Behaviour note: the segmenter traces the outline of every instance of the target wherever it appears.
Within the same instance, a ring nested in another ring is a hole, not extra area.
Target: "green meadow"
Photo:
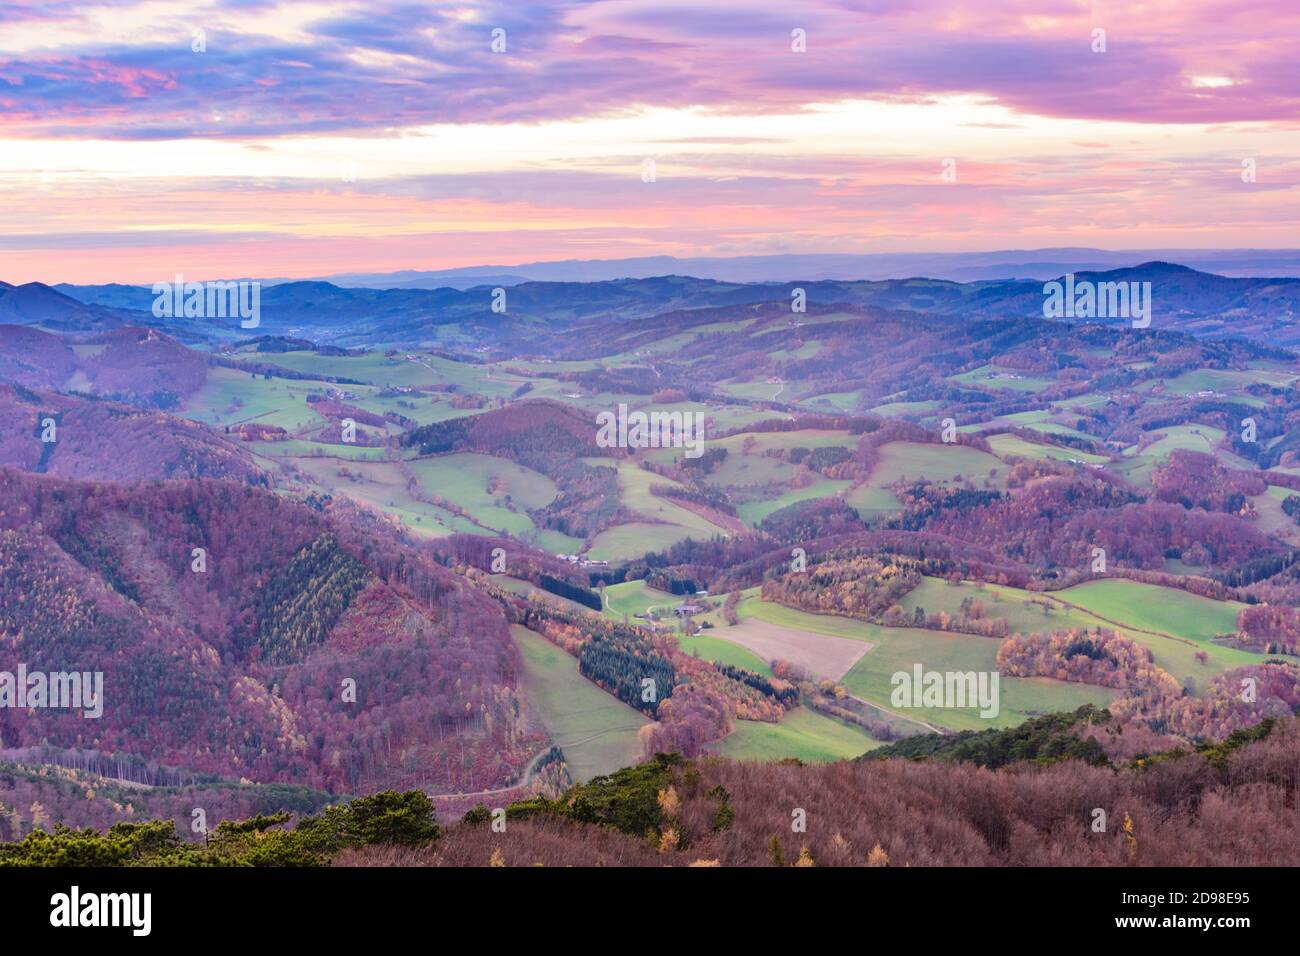
[[[809,762],[827,762],[855,757],[881,745],[862,729],[801,707],[787,713],[778,724],[737,719],[733,733],[710,747],[714,752],[735,760],[765,761],[794,758]]]
[[[310,458],[294,459],[294,465],[328,493],[345,496],[363,505],[395,516],[416,534],[432,537],[444,537],[453,533],[486,534],[485,530],[467,519],[448,510],[412,497],[405,477],[396,463],[347,461]]]
[[[306,404],[306,395],[333,387],[326,383],[262,377],[220,366],[209,368],[206,382],[187,399],[183,413],[188,417],[207,424],[220,426],[251,422],[281,427],[291,432],[323,425],[326,421]]]
[[[999,640],[971,635],[911,628],[883,628],[868,625],[874,646],[841,681],[851,693],[881,707],[954,730],[982,729],[1013,726],[1028,718],[1051,712],[1071,710],[1088,703],[1104,707],[1114,696],[1114,692],[1102,687],[1039,678],[1000,677],[998,714],[985,719],[977,707],[956,708],[912,706],[901,710],[892,706],[893,676],[902,672],[910,676],[918,663],[924,671],[995,672]]]
[[[622,620],[625,615],[630,618],[637,614],[644,614],[652,607],[658,607],[666,610],[677,606],[683,602],[683,598],[650,587],[642,580],[635,580],[607,586],[604,590],[605,614],[617,620]]]
[[[553,481],[546,476],[506,459],[474,453],[459,453],[410,461],[408,466],[427,496],[439,496],[463,508],[474,520],[487,527],[526,539],[537,529],[526,511],[543,507],[555,499],[558,491]]]
[[[639,557],[648,552],[662,550],[687,537],[706,539],[730,532],[668,498],[651,494],[650,487],[657,484],[677,484],[671,480],[645,470],[630,460],[587,459],[590,463],[617,467],[621,500],[626,507],[645,520],[634,521],[607,529],[593,540],[587,555],[593,559],[616,561]]]
[[[1075,460],[1090,463],[1103,464],[1109,461],[1106,457],[1074,449],[1029,442],[1013,434],[1002,433],[986,437],[987,441],[995,454],[1001,458],[1012,456],[1033,459]]]
[[[552,741],[563,750],[572,775],[579,782],[634,764],[640,759],[639,729],[649,722],[645,716],[602,690],[579,674],[576,659],[530,630],[514,624],[510,630],[523,662],[522,684],[526,698],[536,709]]]
[[[725,629],[716,629],[712,631],[705,631],[691,637],[679,634],[677,637],[679,645],[684,652],[701,659],[742,668],[768,676],[772,674],[770,666],[761,657],[745,648],[725,640]],[[721,630],[721,636],[715,636],[716,630]]]
[[[1077,627],[1113,629],[1151,650],[1156,663],[1181,682],[1192,681],[1199,692],[1216,673],[1261,661],[1262,656],[1211,641],[1216,635],[1234,632],[1237,613],[1245,606],[1237,602],[1219,602],[1180,590],[1115,578],[1098,580],[1056,592],[1033,592],[997,585],[966,582],[956,585],[928,577],[899,603],[909,614],[919,605],[928,613],[944,611],[956,616],[965,597],[975,598],[984,606],[986,618],[1005,618],[1013,631],[1024,633],[1059,631]],[[1195,656],[1203,651],[1208,659],[1203,665]]]
[[[977,488],[989,487],[1004,488],[1008,466],[992,455],[970,446],[955,444],[904,442],[889,442],[879,449],[880,459],[867,481],[851,490],[845,497],[846,502],[866,520],[880,513],[897,510],[900,505],[888,486],[901,479],[918,479],[923,477],[940,484],[953,484],[968,480]]]
[[[834,496],[847,489],[852,483],[846,480],[822,479],[802,488],[787,492],[777,497],[763,500],[746,502],[736,509],[740,517],[747,525],[753,527],[778,510],[804,500]]]
[[[950,376],[950,380],[963,385],[995,390],[1006,390],[1028,392],[1035,392],[1043,390],[1053,384],[1053,380],[1029,375],[1013,370],[996,368],[989,365],[985,365],[961,374]]]

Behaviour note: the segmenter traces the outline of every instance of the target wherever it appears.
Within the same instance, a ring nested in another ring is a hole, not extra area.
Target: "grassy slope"
[[[1300,545],[1300,526],[1282,510],[1282,503],[1286,498],[1298,494],[1294,490],[1270,484],[1266,493],[1249,498],[1258,512],[1257,527],[1265,533],[1279,538],[1292,546]]]
[[[1259,655],[1209,642],[1214,635],[1234,631],[1236,614],[1244,605],[1234,602],[1218,602],[1183,591],[1119,579],[1099,580],[1056,592],[1034,592],[988,584],[979,587],[970,582],[954,585],[929,577],[900,603],[909,613],[919,605],[929,612],[945,611],[956,615],[962,600],[969,596],[983,603],[987,616],[1006,618],[1012,629],[1026,633],[1061,630],[1076,627],[1107,627],[1115,630],[1152,650],[1156,663],[1182,682],[1191,677],[1200,689],[1216,673],[1262,660]],[[1202,665],[1194,655],[1203,650],[1210,660]]]
[[[342,462],[323,459],[306,458],[295,460],[296,466],[314,478],[320,487],[332,494],[344,495],[360,503],[396,516],[415,533],[427,536],[443,537],[454,532],[482,534],[486,532],[461,516],[411,497],[404,478],[396,464],[379,462]],[[340,468],[346,468],[353,477],[338,476]]]
[[[815,498],[831,497],[847,489],[851,483],[845,480],[822,479],[802,488],[787,492],[777,497],[764,500],[747,502],[737,509],[740,517],[747,525],[754,527],[775,511],[804,500]]]
[[[525,511],[544,506],[554,500],[558,489],[548,477],[505,459],[480,454],[462,453],[411,461],[408,465],[428,495],[438,495],[462,507],[477,521],[490,528],[497,529],[527,540],[537,528]],[[504,489],[497,495],[488,494],[487,488],[492,475],[500,479]],[[513,501],[514,510],[505,506],[506,495]]]
[[[684,652],[702,659],[743,668],[758,673],[770,676],[772,672],[768,664],[752,651],[726,640],[724,629],[720,635],[712,632],[706,632],[690,637],[678,635],[678,644]]]
[[[964,373],[950,376],[951,381],[964,385],[990,390],[1001,390],[1027,392],[1038,392],[1054,383],[1052,379],[1034,376],[1012,370],[998,369],[990,365],[985,365]],[[988,376],[998,372],[1017,375],[1021,377],[1012,379],[1002,378],[992,378]]]
[[[1238,602],[1221,602],[1179,590],[1120,579],[1110,579],[1084,583],[1068,589],[1054,593],[1054,597],[1085,608],[1103,617],[1121,621],[1133,627],[1176,635],[1204,643],[1217,635],[1234,632],[1237,614],[1247,606]]]
[[[717,471],[704,478],[707,483],[716,487],[742,489],[771,484],[789,484],[801,469],[786,462],[766,455],[766,451],[777,449],[835,447],[853,449],[858,439],[847,431],[824,429],[805,429],[791,432],[742,433],[710,441],[710,446],[726,448],[728,455]],[[740,518],[752,527],[776,510],[801,500],[833,495],[849,486],[850,482],[821,479],[804,488],[799,488],[745,502],[738,509]],[[681,455],[677,449],[651,450],[646,456],[657,462],[668,464]],[[748,452],[744,451],[746,442],[752,442]]]
[[[1158,438],[1139,452],[1135,446],[1125,451],[1126,460],[1113,467],[1115,471],[1140,487],[1150,487],[1153,473],[1158,465],[1166,461],[1174,450],[1189,450],[1215,455],[1215,447],[1225,438],[1223,430],[1200,424],[1167,427],[1157,431]]]
[[[1010,434],[1003,433],[991,436],[987,439],[994,452],[1000,456],[1015,456],[1032,459],[1041,459],[1048,458],[1060,460],[1074,459],[1090,463],[1104,464],[1108,459],[1102,456],[1072,449],[1034,443]]]
[[[881,745],[860,729],[801,707],[788,713],[779,724],[751,721],[737,721],[734,732],[710,748],[717,753],[736,760],[774,760],[793,757],[809,762],[824,762],[855,757]]]
[[[683,598],[648,586],[643,580],[634,580],[606,586],[605,591],[605,614],[616,620],[622,621],[625,614],[629,617],[639,613],[643,614],[652,606],[668,609],[683,603]]]
[[[649,551],[661,550],[688,537],[707,539],[726,531],[667,498],[652,495],[649,490],[652,484],[674,484],[670,480],[643,469],[632,461],[622,460],[616,462],[621,499],[626,507],[642,516],[654,520],[631,522],[608,529],[594,539],[588,555],[594,559],[622,560],[640,556]],[[599,464],[609,466],[611,461],[601,460]]]
[[[648,722],[645,716],[603,691],[578,673],[576,660],[543,638],[521,626],[513,625],[510,631],[523,659],[523,690],[528,700],[538,711],[550,737],[564,752],[572,774],[579,782],[637,763],[641,753],[636,731]]]
[[[283,428],[290,431],[322,425],[326,420],[315,413],[305,402],[306,395],[333,387],[325,383],[279,379],[267,379],[223,367],[209,368],[206,383],[187,399],[183,414],[206,424],[221,426],[251,421]]]
[[[899,671],[910,672],[917,662],[926,670],[994,671],[999,640],[970,635],[913,628],[887,628],[838,616],[810,614],[750,597],[742,601],[738,609],[741,618],[751,616],[795,628],[872,642],[875,646],[856,664],[842,682],[853,695],[888,709],[892,691],[891,676]],[[1003,678],[1000,682],[1000,712],[996,719],[981,718],[976,710],[955,710],[915,708],[904,711],[908,716],[955,729],[982,729],[1011,726],[1029,716],[1076,707],[1086,703],[1105,706],[1115,695],[1107,689],[1040,678]]]
[[[900,672],[910,674],[918,662],[924,671],[991,672],[995,670],[999,640],[955,633],[901,628],[877,628],[877,645],[845,676],[843,683],[851,693],[884,707],[891,707],[892,676]],[[1086,703],[1105,707],[1115,696],[1111,690],[1089,685],[1067,683],[1045,678],[1001,677],[999,711],[996,717],[984,718],[974,706],[960,709],[915,707],[902,711],[910,716],[955,729],[981,729],[1012,726],[1029,717],[1061,710],[1071,710]]]
[[[846,495],[846,501],[866,519],[882,511],[896,510],[899,506],[897,498],[886,488],[901,478],[927,478],[936,483],[952,483],[959,477],[971,480],[976,487],[1003,487],[1008,469],[1006,465],[992,455],[964,445],[902,442],[890,442],[880,447],[880,460],[867,481]],[[996,473],[990,480],[989,471]]]

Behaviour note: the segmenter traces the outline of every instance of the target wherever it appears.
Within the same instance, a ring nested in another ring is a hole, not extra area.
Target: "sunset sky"
[[[1109,247],[1300,247],[1300,5],[1291,0],[1212,2],[794,2],[402,3],[120,2],[104,5],[6,0],[0,11],[0,280],[149,283],[170,277],[295,276],[659,254],[719,256],[789,252],[951,251],[1074,245]],[[505,52],[492,52],[493,30],[504,30]],[[794,30],[806,33],[806,53],[792,50]],[[1257,181],[1242,182],[1243,161],[1253,161]],[[1105,52],[1093,52],[1097,29],[1105,31]],[[956,181],[941,175],[951,158]]]

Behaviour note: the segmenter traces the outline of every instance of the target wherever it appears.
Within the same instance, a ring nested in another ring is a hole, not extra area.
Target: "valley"
[[[474,794],[551,794],[670,750],[750,761],[834,762],[926,736],[1008,728],[1082,707],[1106,708],[1159,741],[1216,737],[1295,704],[1299,661],[1291,619],[1252,631],[1245,612],[1258,605],[1300,605],[1292,548],[1300,539],[1290,499],[1300,484],[1293,425],[1300,416],[1300,361],[1273,343],[1157,328],[1142,331],[877,304],[889,290],[809,283],[809,311],[792,317],[781,288],[642,280],[602,287],[522,287],[509,335],[474,323],[471,290],[444,295],[438,321],[329,334],[331,311],[292,311],[294,339],[268,332],[242,342],[214,329],[142,330],[121,305],[69,287],[69,322],[106,324],[70,337],[59,320],[0,327],[33,360],[0,368],[0,394],[19,421],[54,415],[60,437],[46,449],[35,430],[0,442],[15,548],[28,547],[32,516],[13,509],[32,481],[234,481],[330,527],[368,527],[394,556],[377,565],[360,537],[343,547],[384,586],[342,592],[308,643],[268,660],[246,649],[267,611],[256,601],[270,570],[312,561],[309,540],[289,535],[237,610],[192,585],[159,587],[159,546],[134,518],[107,520],[94,559],[57,536],[65,566],[96,575],[105,594],[174,625],[174,653],[215,655],[232,689],[270,709],[309,707],[286,723],[283,757],[191,759],[184,740],[144,748],[130,737],[45,736],[70,753],[90,743],[213,785],[306,785],[323,800],[386,782],[421,785],[445,808],[467,807]],[[595,442],[597,412],[618,407],[703,416],[706,441],[698,459],[677,448],[602,448]],[[375,666],[386,674],[432,626],[429,663],[370,685],[353,731],[302,683]],[[897,676],[921,672],[1001,675],[996,717],[971,702],[899,702]],[[462,717],[440,716],[447,669],[464,665],[456,639],[503,657]],[[409,574],[421,563],[474,599],[478,623],[464,631],[464,609],[442,602],[418,611]],[[382,736],[382,751],[340,776],[319,727]],[[1264,700],[1226,705],[1228,687],[1245,675],[1264,683]],[[370,725],[388,708],[415,722],[397,735]],[[18,724],[5,724],[1,755],[28,746]],[[357,297],[321,283],[316,302]],[[291,283],[266,301],[293,301]],[[186,615],[218,615],[197,628]]]

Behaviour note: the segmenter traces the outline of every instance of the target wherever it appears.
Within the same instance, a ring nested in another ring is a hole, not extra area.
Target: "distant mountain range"
[[[71,297],[45,284],[34,282],[15,286],[0,280],[0,321],[22,325],[41,325],[54,329],[71,332],[99,328],[106,322],[111,324],[113,316],[102,307],[94,296]]]
[[[479,285],[513,286],[530,281],[588,282],[670,275],[684,275],[730,282],[817,280],[880,280],[925,277],[961,282],[1015,279],[1051,279],[1069,272],[1098,271],[1135,266],[1153,260],[1180,263],[1199,270],[1227,276],[1300,276],[1300,250],[1193,250],[1181,249],[1111,250],[1068,248],[949,253],[811,254],[681,258],[662,256],[601,260],[567,260],[508,266],[489,265],[445,270],[342,274],[322,277],[339,287],[394,288],[467,288]]]
[[[435,341],[450,347],[517,349],[533,341],[540,349],[567,330],[592,321],[618,323],[646,319],[676,311],[790,302],[795,288],[803,288],[808,307],[871,307],[964,317],[971,320],[1040,319],[1044,316],[1044,282],[1038,278],[965,282],[928,278],[873,280],[796,279],[785,282],[740,283],[688,276],[662,276],[582,282],[529,281],[509,288],[504,312],[493,311],[493,286],[379,289],[342,286],[318,280],[286,282],[262,289],[260,325],[254,335],[286,336],[339,346],[417,346]],[[1074,272],[1077,281],[1151,283],[1151,327],[1184,332],[1210,339],[1244,337],[1278,346],[1300,347],[1300,277],[1228,277],[1166,262],[1147,262],[1129,268]],[[251,337],[234,319],[156,319],[150,312],[153,296],[149,288],[120,285],[51,287],[33,283],[22,286],[0,286],[0,324],[35,326],[91,338],[124,325],[156,327],[184,342],[229,343]],[[1102,324],[1128,323],[1125,318],[1100,318]]]

